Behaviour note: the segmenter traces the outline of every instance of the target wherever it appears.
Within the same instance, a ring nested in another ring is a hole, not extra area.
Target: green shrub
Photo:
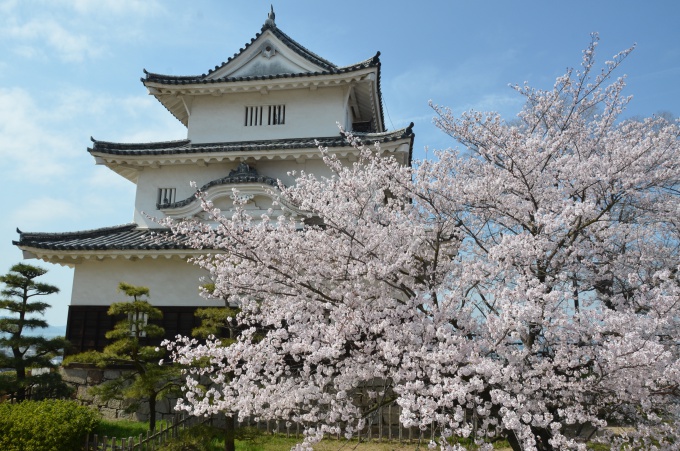
[[[102,358],[101,353],[96,351],[87,351],[78,354],[70,355],[66,356],[63,361],[63,366],[68,367],[71,363],[92,364],[101,365],[105,363]]]
[[[85,436],[95,428],[99,421],[99,414],[94,410],[78,405],[76,401],[55,400],[27,401],[16,404],[0,403],[0,450],[5,451],[72,451],[80,448],[84,442]]]

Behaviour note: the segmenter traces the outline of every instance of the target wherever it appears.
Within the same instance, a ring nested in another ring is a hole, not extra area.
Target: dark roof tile
[[[146,229],[138,228],[136,224],[127,224],[123,225],[82,231],[59,233],[38,233],[20,232],[19,241],[13,241],[13,244],[22,248],[33,248],[59,251],[80,250],[151,250],[174,249],[191,249],[186,244],[186,238],[179,237],[172,240],[164,239],[164,236],[169,237],[171,232],[167,229]]]
[[[380,63],[379,59],[380,51],[374,56],[361,62],[352,65],[340,67],[334,66],[322,71],[294,73],[271,74],[252,76],[224,77],[215,79],[211,78],[207,78],[206,74],[190,76],[178,76],[154,73],[144,70],[146,78],[140,78],[143,83],[151,82],[169,85],[204,84],[223,82],[253,81],[284,78],[305,77],[348,73],[371,67],[380,67]],[[214,70],[208,72],[211,74]]]
[[[316,140],[323,147],[344,147],[349,145],[341,134],[331,137],[309,138],[291,138],[271,140],[213,143],[204,143],[194,144],[189,140],[147,143],[114,143],[92,139],[94,145],[87,150],[92,153],[115,155],[167,155],[249,151],[256,150],[294,149],[317,148]],[[377,141],[382,143],[395,141],[401,139],[414,136],[412,130],[413,122],[408,127],[390,132],[376,133],[352,133],[364,143],[369,145]]]

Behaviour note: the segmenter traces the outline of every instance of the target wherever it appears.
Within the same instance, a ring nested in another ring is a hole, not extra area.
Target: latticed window
[[[176,190],[175,188],[159,188],[158,192],[157,203],[159,205],[169,204],[175,202]]]
[[[146,331],[145,329],[148,323],[148,314],[141,312],[128,312],[128,319],[130,326],[130,336],[135,336],[139,329],[139,337],[146,337]]]
[[[285,105],[263,105],[259,106],[245,106],[245,115],[244,126],[250,126],[275,125],[281,125],[285,124]]]

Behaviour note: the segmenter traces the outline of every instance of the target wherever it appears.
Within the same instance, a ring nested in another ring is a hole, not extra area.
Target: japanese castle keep
[[[268,191],[275,188],[277,179],[288,185],[295,181],[288,173],[293,170],[322,175],[330,174],[323,162],[315,140],[348,163],[356,159],[356,151],[344,141],[337,127],[337,122],[367,143],[378,141],[384,149],[405,164],[410,164],[413,141],[412,124],[404,129],[386,131],[380,90],[381,70],[379,53],[361,62],[346,66],[338,66],[306,49],[278,28],[272,11],[259,33],[236,54],[205,74],[194,76],[163,75],[144,71],[143,85],[174,117],[187,127],[187,139],[177,141],[142,143],[116,143],[93,139],[89,152],[97,164],[103,165],[136,185],[133,222],[125,225],[64,233],[21,232],[14,244],[22,250],[25,258],[36,258],[74,268],[74,279],[66,333],[76,352],[101,348],[106,344],[105,333],[113,327],[114,319],[107,316],[108,305],[115,300],[119,281],[150,287],[151,303],[163,310],[162,324],[168,337],[190,334],[198,322],[193,313],[197,307],[222,304],[200,297],[198,288],[205,273],[185,261],[199,251],[179,244],[159,244],[150,238],[153,232],[163,231],[145,215],[161,218],[202,217],[203,212],[190,184],[193,180],[224,213],[233,207],[233,187],[249,200],[246,206],[255,217],[274,207],[274,215],[291,213],[273,205]]]

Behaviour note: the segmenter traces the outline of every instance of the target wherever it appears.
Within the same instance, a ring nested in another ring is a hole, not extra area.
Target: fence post
[[[391,441],[392,439],[392,422],[391,424],[392,418],[392,404],[391,402],[388,406],[388,425],[387,423],[388,429],[388,440]]]
[[[399,421],[398,426],[399,442],[402,443],[403,435],[403,428],[401,422],[400,423]]]
[[[368,430],[367,431],[367,441],[370,442],[372,441],[372,423],[373,423],[372,419],[372,415],[370,415],[367,420],[367,426]]]

